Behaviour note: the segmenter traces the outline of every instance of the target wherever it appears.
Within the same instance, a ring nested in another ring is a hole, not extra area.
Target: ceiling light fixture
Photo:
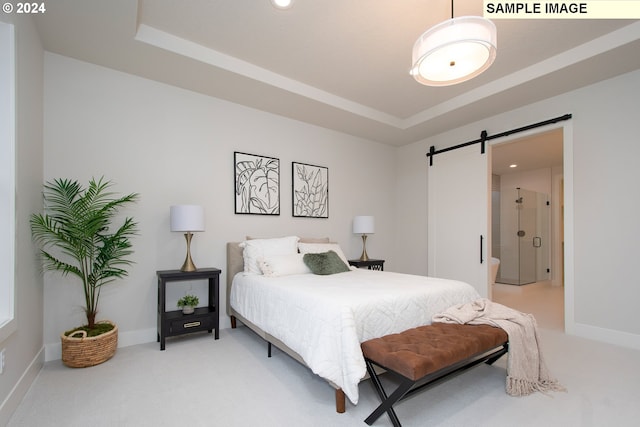
[[[293,2],[293,0],[270,0],[273,5],[273,6],[279,9],[286,9],[290,8]]]
[[[451,19],[434,26],[421,35],[414,44],[412,55],[412,67],[410,73],[419,83],[431,86],[447,86],[466,81],[480,74],[492,65],[495,59],[497,50],[497,32],[494,22],[479,16],[466,16],[454,18],[453,0],[451,0]]]

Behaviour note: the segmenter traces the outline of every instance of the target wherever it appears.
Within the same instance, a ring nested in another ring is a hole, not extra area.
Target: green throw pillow
[[[350,271],[349,267],[342,261],[337,253],[331,250],[323,253],[310,253],[304,254],[303,259],[304,262],[314,274],[321,275],[327,275]]]

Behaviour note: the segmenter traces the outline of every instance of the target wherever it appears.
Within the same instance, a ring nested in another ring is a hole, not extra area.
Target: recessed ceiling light
[[[293,0],[271,0],[271,2],[273,6],[279,9],[287,9],[291,7],[293,2]]]
[[[515,164],[512,164],[508,167],[513,168],[515,168],[519,165]]]

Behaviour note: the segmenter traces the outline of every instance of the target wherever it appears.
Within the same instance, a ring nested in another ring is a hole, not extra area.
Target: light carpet
[[[47,362],[11,420],[8,426],[83,426],[286,426],[359,426],[379,402],[369,381],[360,384],[361,399],[357,407],[347,402],[347,413],[335,413],[333,389],[285,354],[275,349],[272,358],[267,358],[267,344],[245,327],[234,330],[224,329],[216,342],[210,334],[202,333],[168,339],[165,351],[160,351],[157,342],[118,349],[114,358],[98,367],[71,370],[58,361]],[[541,329],[540,335],[549,368],[568,389],[568,393],[555,393],[549,396],[538,393],[524,397],[510,397],[505,392],[505,356],[492,366],[482,365],[398,404],[396,409],[403,426],[564,426],[633,426],[640,420],[640,352],[565,335],[561,332]],[[390,426],[387,415],[376,421],[375,426]]]

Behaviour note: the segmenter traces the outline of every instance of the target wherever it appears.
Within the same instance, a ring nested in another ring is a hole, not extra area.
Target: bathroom
[[[522,286],[534,283],[547,282],[554,286],[563,286],[563,262],[562,255],[563,217],[562,206],[563,194],[562,141],[561,132],[555,130],[530,136],[511,143],[495,145],[492,150],[492,200],[491,204],[492,220],[492,277],[494,283]]]

